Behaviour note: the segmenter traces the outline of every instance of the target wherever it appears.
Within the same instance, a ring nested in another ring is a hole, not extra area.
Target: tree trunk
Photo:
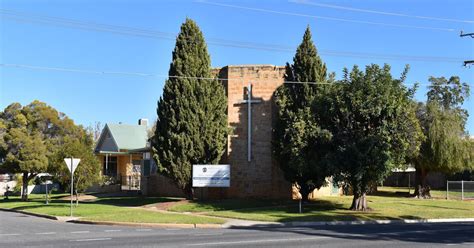
[[[305,184],[301,184],[303,185],[300,185],[299,191],[301,195],[302,199],[302,202],[305,203],[309,202],[309,195],[311,192],[310,188]]]
[[[426,178],[428,174],[427,170],[423,168],[416,168],[415,176],[416,180],[416,183],[414,195],[417,198],[423,199],[427,199],[431,198],[430,189],[426,182]]]
[[[22,201],[28,201],[28,181],[29,183],[28,173],[26,172],[23,173],[22,182],[22,188],[21,197]]]
[[[366,193],[361,193],[363,194],[358,193],[354,193],[354,195],[351,207],[350,206],[350,210],[357,211],[370,211],[371,209],[367,206]]]
[[[186,186],[184,190],[183,190],[187,200],[194,200],[194,189],[193,187],[188,185],[189,186]]]

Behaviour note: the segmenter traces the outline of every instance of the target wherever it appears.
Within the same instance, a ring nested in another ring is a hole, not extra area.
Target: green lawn
[[[180,214],[156,212],[144,209],[132,208],[162,202],[177,201],[173,198],[153,197],[141,198],[143,197],[108,197],[106,198],[100,198],[94,202],[81,202],[78,207],[74,207],[73,211],[75,217],[81,217],[82,220],[105,221],[130,222],[137,223],[168,223],[191,224],[206,224],[211,223],[220,224],[225,222],[221,219],[210,217],[193,216]],[[49,205],[45,205],[43,195],[30,195],[30,202],[24,202],[20,201],[19,197],[10,197],[10,200],[0,200],[0,208],[6,208],[26,211],[30,212],[55,216],[69,216],[70,212],[70,208],[69,201],[58,199],[65,195],[55,195]]]
[[[461,201],[438,199],[422,200],[408,197],[408,189],[392,188],[379,188],[379,192],[374,195],[368,196],[368,205],[374,210],[369,212],[355,212],[347,210],[351,204],[352,196],[330,197],[322,197],[304,206],[304,214],[297,213],[298,209],[297,202],[283,202],[260,200],[246,201],[228,200],[199,202],[177,205],[171,208],[170,211],[184,212],[188,211],[195,212],[204,212],[206,215],[250,220],[283,222],[294,221],[329,221],[358,220],[409,219],[454,218],[461,218],[465,217],[474,218],[474,201]],[[434,191],[433,194],[439,195],[442,193]]]

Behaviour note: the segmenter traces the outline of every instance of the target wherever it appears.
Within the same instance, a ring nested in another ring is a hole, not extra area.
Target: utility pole
[[[474,38],[474,33],[463,33],[463,31],[461,31],[460,36],[460,37],[471,36],[469,37]]]
[[[463,33],[463,31],[461,31],[460,36],[460,37],[464,37],[469,36],[472,38],[474,38],[474,33]],[[464,66],[468,66],[470,64],[474,64],[474,60],[467,60],[465,61],[464,62]]]
[[[470,64],[474,64],[474,60],[467,60],[465,61],[464,62],[464,66],[466,66]]]

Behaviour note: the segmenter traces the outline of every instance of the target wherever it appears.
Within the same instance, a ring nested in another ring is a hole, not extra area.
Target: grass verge
[[[170,211],[185,212],[200,212],[206,215],[231,218],[262,221],[286,222],[295,221],[341,221],[364,220],[386,220],[409,219],[428,219],[451,218],[474,218],[474,201],[461,201],[438,199],[415,199],[408,196],[408,188],[405,192],[394,188],[382,188],[374,195],[368,196],[368,205],[374,210],[369,212],[356,212],[348,210],[352,200],[352,196],[328,197],[321,197],[304,206],[303,213],[298,214],[298,202],[258,200],[247,201],[227,200],[196,202],[184,204],[176,205],[170,208]]]
[[[217,218],[201,216],[196,216],[171,213],[166,213],[158,212],[137,208],[142,206],[162,202],[174,201],[178,200],[174,198],[152,197],[145,198],[139,197],[110,197],[106,198],[100,198],[93,202],[81,202],[78,206],[73,208],[74,217],[80,217],[84,220],[97,221],[129,222],[134,223],[157,223],[196,224],[221,224],[225,222],[224,220]],[[35,213],[56,216],[70,216],[70,201],[58,199],[64,195],[53,196],[51,201],[47,206],[42,195],[29,195],[30,200],[27,202],[20,201],[19,197],[10,197],[10,200],[0,200],[0,208],[5,208],[25,211]]]

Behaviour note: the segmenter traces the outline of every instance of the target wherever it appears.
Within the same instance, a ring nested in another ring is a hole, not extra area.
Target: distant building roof
[[[148,137],[147,136],[147,127],[142,125],[135,125],[113,124],[107,124],[112,135],[119,149],[125,149],[127,150],[138,149],[146,147]]]
[[[99,139],[99,142],[97,143],[96,152],[106,151],[111,152],[118,152],[122,150],[136,150],[146,148],[148,139],[147,130],[147,126],[143,125],[136,125],[114,124],[107,123],[104,128]]]

